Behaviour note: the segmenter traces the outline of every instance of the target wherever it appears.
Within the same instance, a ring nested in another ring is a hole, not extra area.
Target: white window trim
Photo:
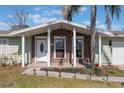
[[[62,58],[57,58],[56,55],[56,41],[55,43],[56,39],[59,39],[64,38],[65,39],[64,42],[65,40],[64,45],[64,59],[66,59],[66,36],[61,36],[63,37],[59,36],[54,36],[54,59],[60,59]]]
[[[83,39],[83,43],[85,43],[84,42],[84,36],[76,36],[76,40],[79,39]],[[72,58],[73,60],[73,48],[74,50],[73,41],[74,41],[73,38],[74,39],[72,35]],[[82,53],[83,55],[82,58],[83,59],[84,59],[84,55],[83,51],[84,53],[84,44],[83,45],[82,48],[83,49]],[[77,57],[76,55],[76,59],[80,59]]]
[[[7,48],[5,56],[6,54],[6,57],[9,53],[8,48],[9,50],[9,39],[5,38],[6,39],[2,38],[0,40],[6,40],[7,42]],[[0,53],[0,55],[4,55],[2,54]],[[1,49],[2,49],[2,48],[1,47]]]

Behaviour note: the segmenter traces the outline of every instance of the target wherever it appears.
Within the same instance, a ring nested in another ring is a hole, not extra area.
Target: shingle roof
[[[5,30],[0,30],[0,34],[8,34],[12,31]]]
[[[121,35],[124,34],[124,31],[111,31],[112,33],[116,35],[119,34]]]

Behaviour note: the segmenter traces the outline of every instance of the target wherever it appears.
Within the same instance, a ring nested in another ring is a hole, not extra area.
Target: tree
[[[73,21],[72,20],[72,19],[76,13],[77,15],[80,10],[82,6],[80,5],[72,5],[68,6],[70,5],[65,5],[63,8],[62,13],[65,20]]]
[[[96,5],[93,5],[91,8],[91,21],[90,19],[91,23],[90,25],[91,33],[91,63],[93,63],[94,65],[95,61],[95,43],[96,29],[96,21],[97,9]]]
[[[96,5],[92,5],[91,8],[91,14],[90,23],[91,37],[91,63],[93,63],[94,65],[95,61],[95,48],[94,50],[95,46],[95,42],[96,30],[96,21],[97,11],[97,7]],[[120,16],[121,9],[119,5],[104,5],[103,8],[104,6],[105,14],[105,19],[106,17],[105,21],[106,19],[105,23],[107,27],[108,32],[111,28],[111,15],[113,19],[114,15],[116,15],[119,20],[119,14]],[[72,21],[73,16],[76,14],[79,14],[77,13],[81,11],[78,10],[80,10],[82,6],[78,5],[71,5],[67,6],[68,5],[64,6],[62,11],[64,19],[71,21]]]
[[[17,11],[16,11],[14,16],[12,17],[14,22],[8,23],[9,27],[10,25],[10,30],[17,30],[29,27],[28,23],[27,25],[26,22],[28,20],[29,14],[28,12],[25,12],[21,10]]]

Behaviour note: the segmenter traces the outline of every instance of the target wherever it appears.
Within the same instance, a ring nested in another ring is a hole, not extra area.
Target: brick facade
[[[72,48],[72,42],[73,32],[69,30],[61,29],[57,29],[59,30],[55,30],[51,32],[51,62],[54,63],[54,62],[61,63],[66,63],[64,62],[68,63],[71,63],[72,65],[72,51],[73,53]],[[55,59],[54,56],[54,36],[66,36],[66,58],[62,59]],[[77,32],[76,36],[84,36],[84,58],[89,58],[90,60],[90,36],[85,35]],[[33,52],[32,50],[32,57],[34,63],[35,51],[35,38],[34,40],[35,36],[47,36],[47,33],[42,33],[44,34],[37,34],[39,35],[32,36],[33,43],[32,44],[32,48]],[[79,60],[76,61],[79,62]]]

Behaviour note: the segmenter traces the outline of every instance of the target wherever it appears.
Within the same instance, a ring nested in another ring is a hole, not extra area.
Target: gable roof
[[[12,31],[5,30],[0,30],[0,34],[8,34]]]
[[[29,27],[24,29],[12,31],[0,31],[0,36],[4,37],[5,36],[11,36],[9,37],[14,36],[20,36],[25,35],[29,36],[27,35],[32,35],[45,32],[46,31],[47,31],[48,26],[51,26],[52,30],[63,28],[69,30],[73,30],[73,27],[75,27],[78,29],[76,30],[82,33],[90,35],[90,30],[89,26],[85,25],[78,24],[70,21],[64,20],[63,19],[61,20],[53,21],[42,24],[35,26]],[[98,35],[100,34],[104,36],[108,36],[112,37],[116,35],[113,34],[116,32],[106,32],[99,29],[100,30],[97,30],[96,34]]]
[[[9,33],[12,31],[4,30],[0,30],[0,37],[10,36],[9,35]]]
[[[27,32],[31,32],[37,29],[43,28],[41,29],[45,28],[48,28],[46,27],[50,26],[53,28],[51,29],[63,28],[67,29],[67,26],[69,27],[70,25],[71,28],[70,29],[68,28],[70,31],[71,29],[72,31],[72,27],[75,27],[86,29],[88,30],[87,26],[78,24],[76,23],[70,22],[72,21],[63,20],[59,20],[57,21],[53,21],[42,24],[35,26],[34,26],[27,28],[19,30],[14,31],[10,34],[13,35],[15,35]],[[45,30],[47,29],[43,29]],[[88,31],[87,30],[87,32],[88,32]]]

